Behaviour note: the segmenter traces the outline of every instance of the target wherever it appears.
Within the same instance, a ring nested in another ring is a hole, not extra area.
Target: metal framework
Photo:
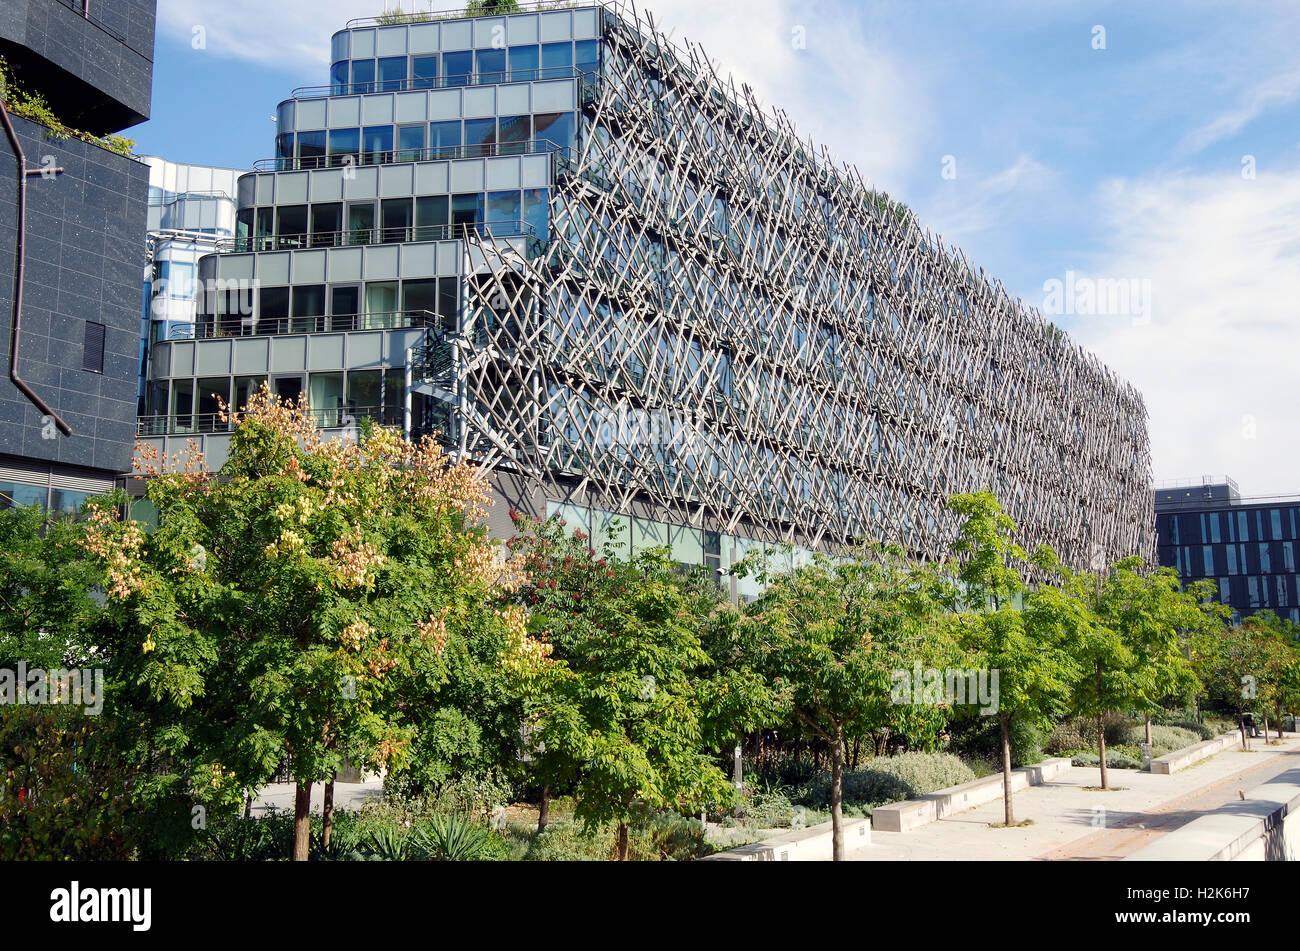
[[[1146,411],[1142,395],[916,222],[910,212],[799,137],[785,113],[764,111],[749,88],[719,75],[697,46],[673,47],[648,15],[623,7],[604,10],[602,75],[579,81],[583,118],[576,153],[557,156],[550,242],[542,254],[472,234],[467,239],[466,306],[456,334],[435,344],[437,373],[424,373],[420,390],[453,404],[457,439],[466,455],[535,480],[551,498],[594,497],[612,512],[649,502],[680,524],[816,547],[861,538],[895,540],[925,558],[946,553],[956,527],[944,504],[954,492],[991,488],[1030,540],[1050,543],[1076,567],[1154,550]]]

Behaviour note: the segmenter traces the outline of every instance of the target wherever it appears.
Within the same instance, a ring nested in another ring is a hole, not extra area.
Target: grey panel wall
[[[0,5],[0,51],[20,73],[25,87],[39,89],[59,117],[70,126],[98,134],[116,132],[149,118],[156,9],[156,0],[92,0],[89,17],[82,15],[80,0],[4,0]]]
[[[21,119],[13,120],[30,165],[39,166],[46,155],[67,171],[56,179],[33,178],[28,185],[27,267],[24,284],[25,299],[19,375],[72,425],[74,436],[44,439],[40,415],[7,380],[14,275],[17,200],[16,167],[7,148],[0,152],[0,349],[6,360],[6,374],[0,381],[0,452],[116,472],[129,470],[135,430],[140,317],[142,304],[140,250],[145,238],[148,166],[77,140],[51,141],[42,127]],[[87,320],[106,326],[102,374],[82,369]]]

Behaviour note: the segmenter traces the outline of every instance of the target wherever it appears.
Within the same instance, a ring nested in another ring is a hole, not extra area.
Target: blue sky
[[[1102,3],[1070,0],[797,0],[647,0],[662,29],[693,41],[841,159],[916,210],[921,220],[1034,307],[1061,310],[1051,282],[1077,289],[1122,283],[1131,296],[1118,307],[1088,307],[1085,300],[1048,316],[1142,390],[1148,402],[1156,480],[1228,473],[1250,494],[1300,493],[1300,428],[1295,367],[1300,366],[1300,63],[1294,56],[1300,5],[1292,0],[1157,0]],[[273,153],[275,105],[296,86],[326,83],[329,36],[349,19],[379,13],[384,0],[160,0],[152,120],[133,131],[139,152],[187,162],[244,167]]]

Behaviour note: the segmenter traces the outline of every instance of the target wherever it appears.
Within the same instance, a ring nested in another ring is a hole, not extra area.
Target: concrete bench
[[[1288,770],[1267,783],[1252,790],[1244,800],[1230,802],[1190,822],[1126,857],[1126,861],[1300,861],[1300,768]]]
[[[739,848],[705,857],[700,861],[831,861],[833,857],[833,843],[832,822],[826,822],[803,830],[795,830]],[[844,818],[841,822],[845,854],[871,845],[871,823],[866,818]]]
[[[1151,760],[1149,771],[1154,774],[1171,774],[1226,750],[1241,742],[1241,735],[1237,730],[1209,740],[1192,745]]]
[[[1001,799],[1003,794],[1003,777],[1000,773],[937,791],[919,798],[877,807],[872,814],[872,826],[878,831],[907,832],[955,813]],[[1053,780],[1072,765],[1069,758],[1051,758],[1037,764],[1012,770],[1011,785],[1012,793]]]

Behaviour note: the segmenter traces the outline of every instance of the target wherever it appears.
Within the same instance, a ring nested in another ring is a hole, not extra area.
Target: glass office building
[[[1236,620],[1265,609],[1300,624],[1300,573],[1297,568],[1297,549],[1300,545],[1300,498],[1271,501],[1243,501],[1236,483],[1228,477],[1205,477],[1200,480],[1156,487],[1155,500],[1160,564],[1176,568],[1184,582],[1206,579],[1217,581],[1220,602],[1232,606]]]
[[[193,339],[155,343],[142,431],[170,453],[195,436],[218,465],[230,438],[214,411],[217,397],[237,403],[264,382],[281,397],[307,399],[323,425],[343,430],[365,416],[417,435],[436,432],[450,451],[488,467],[500,501],[492,530],[508,535],[507,510],[564,514],[599,537],[612,516],[626,521],[626,544],[667,544],[679,561],[724,569],[756,545],[788,544],[803,552],[858,538],[893,540],[926,557],[945,553],[956,528],[944,505],[950,493],[991,487],[1031,539],[1053,542],[1072,563],[1154,552],[1145,407],[1139,394],[916,223],[912,214],[800,139],[784,115],[763,112],[748,90],[715,73],[699,50],[676,48],[628,6],[547,7],[509,15],[353,21],[333,38],[329,84],[298,90],[279,107],[275,153],[238,182],[236,237],[199,265],[206,292]]]

